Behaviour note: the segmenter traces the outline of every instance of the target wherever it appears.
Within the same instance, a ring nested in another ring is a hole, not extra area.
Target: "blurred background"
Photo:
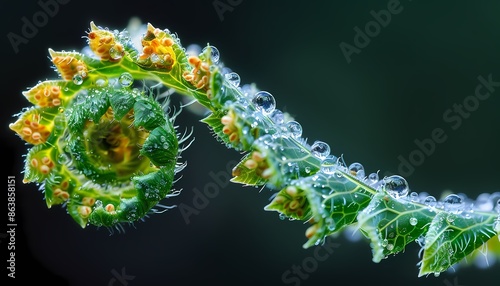
[[[82,286],[91,285],[333,285],[343,281],[355,285],[379,284],[396,285],[497,285],[500,262],[487,269],[470,266],[433,276],[418,278],[418,244],[411,243],[404,252],[373,264],[369,244],[365,241],[352,242],[342,235],[332,240],[336,247],[323,262],[314,259],[314,248],[303,249],[305,224],[280,220],[277,213],[263,211],[272,192],[233,184],[221,184],[218,193],[187,219],[178,208],[152,216],[121,233],[90,227],[82,230],[61,207],[48,209],[36,184],[22,184],[23,162],[28,146],[7,127],[14,115],[30,105],[21,93],[39,81],[56,78],[48,57],[48,50],[81,50],[90,21],[107,28],[123,30],[132,16],[177,33],[183,44],[214,45],[220,50],[222,62],[240,75],[242,84],[255,82],[259,88],[271,92],[277,100],[277,107],[292,114],[302,125],[308,141],[321,140],[329,143],[334,155],[343,155],[347,163],[360,161],[368,172],[401,173],[400,164],[419,148],[414,141],[430,138],[434,129],[440,128],[446,139],[416,164],[406,177],[412,190],[438,196],[446,190],[476,198],[482,192],[499,192],[499,125],[500,88],[493,83],[488,100],[474,100],[478,76],[500,83],[500,4],[496,1],[334,1],[279,2],[238,0],[117,2],[112,4],[104,1],[42,0],[38,1],[4,1],[1,5],[3,101],[1,105],[2,157],[7,166],[4,176],[16,176],[16,216],[18,224],[16,235],[16,280],[7,279],[8,285],[34,280],[38,284]],[[176,186],[182,193],[163,204],[195,207],[196,192],[215,182],[214,174],[223,179],[242,155],[217,143],[198,115],[184,112],[176,123],[183,128],[193,126],[195,141],[182,157],[188,164]],[[42,23],[35,32],[24,38],[23,26],[26,20]],[[6,270],[7,238],[3,230],[0,237],[2,253],[2,274]],[[50,16],[40,3],[55,3]],[[293,274],[294,265],[303,268],[303,275]],[[25,39],[12,44],[13,33]],[[460,111],[453,106],[459,104],[466,106]]]

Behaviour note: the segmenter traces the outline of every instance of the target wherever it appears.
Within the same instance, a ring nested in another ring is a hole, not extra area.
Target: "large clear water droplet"
[[[302,131],[303,133],[302,126],[296,121],[289,121],[286,126],[289,131],[291,136],[295,138],[298,138],[302,136]]]
[[[365,177],[365,173],[364,166],[360,163],[357,162],[353,163],[348,167],[350,174],[358,178],[363,178]]]
[[[252,101],[256,108],[258,110],[265,114],[270,114],[274,111],[276,106],[276,102],[274,98],[269,92],[263,91],[258,91],[254,96],[252,100]]]
[[[458,214],[463,212],[464,205],[464,201],[462,197],[456,194],[450,194],[443,200],[444,206],[444,210],[452,213],[456,213]]]
[[[418,221],[418,219],[414,217],[411,217],[409,221],[410,225],[414,226],[417,225]]]
[[[315,141],[311,146],[311,150],[312,154],[320,159],[324,160],[329,154],[330,156],[330,146],[326,143],[322,141]]]
[[[97,87],[106,87],[108,85],[108,81],[107,77],[100,77],[96,79],[95,83]]]
[[[236,87],[238,87],[240,84],[240,77],[237,73],[233,72],[229,72],[224,75],[227,80]]]
[[[213,63],[218,63],[220,58],[220,54],[218,49],[214,46],[206,46],[208,47],[204,47],[202,51],[203,55],[210,47],[210,53],[211,59]]]
[[[368,184],[370,185],[377,184],[375,183],[379,182],[379,177],[378,173],[370,173],[368,176]]]
[[[384,178],[384,188],[387,193],[396,199],[405,197],[408,195],[409,191],[409,187],[407,181],[402,177],[398,175],[394,175]]]
[[[122,58],[123,56],[123,52],[118,49],[116,49],[113,47],[111,47],[109,51],[109,53],[110,57],[114,60],[118,60]]]
[[[388,244],[388,240],[387,239],[383,239],[385,240],[381,241],[381,246],[385,248]]]
[[[435,197],[431,195],[427,196],[424,200],[423,203],[430,206],[434,206],[436,202],[437,201]]]
[[[120,85],[124,87],[128,87],[131,86],[134,80],[133,75],[127,72],[123,72],[119,77],[119,81]]]
[[[79,74],[75,74],[73,77],[73,79],[72,79],[74,84],[79,85],[81,85],[83,82],[83,76]]]

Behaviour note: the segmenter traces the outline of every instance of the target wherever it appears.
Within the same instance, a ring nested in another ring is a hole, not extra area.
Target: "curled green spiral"
[[[126,39],[118,40],[120,36],[93,26],[93,33],[89,38],[92,46],[92,39],[100,39],[98,43],[116,42],[107,46],[108,56],[100,60],[75,52],[57,52],[50,50],[52,60],[62,79],[41,82],[22,94],[34,105],[17,114],[17,120],[9,126],[14,131],[31,146],[25,159],[24,182],[40,184],[48,207],[64,205],[71,216],[82,228],[88,225],[111,227],[125,222],[131,223],[142,219],[154,210],[164,198],[178,194],[172,187],[176,175],[185,165],[177,161],[182,150],[178,144],[187,138],[181,138],[174,126],[175,114],[169,114],[168,105],[161,104],[152,90],[136,88],[133,84],[134,76],[123,70],[115,75],[107,73],[104,77],[99,71],[113,66],[121,57],[116,56],[113,62],[109,50],[118,47],[125,53]],[[101,44],[95,48],[97,55],[105,53]],[[138,54],[131,49],[126,55]]]

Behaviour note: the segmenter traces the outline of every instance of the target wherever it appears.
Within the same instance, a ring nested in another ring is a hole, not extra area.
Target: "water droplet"
[[[236,87],[238,87],[240,84],[240,77],[237,73],[233,72],[230,72],[225,74],[225,78],[232,84]]]
[[[385,239],[381,242],[381,246],[384,247],[386,247],[388,245],[388,241],[389,240]]]
[[[387,244],[386,248],[387,248],[388,251],[392,251],[394,249],[394,245],[392,244]]]
[[[95,83],[97,87],[104,87],[108,85],[108,79],[105,77],[98,77],[100,78],[96,79]]]
[[[418,219],[414,217],[411,217],[409,221],[410,225],[414,226],[418,223]]]
[[[120,49],[116,49],[113,47],[111,47],[109,51],[109,53],[110,57],[114,60],[118,60],[122,58],[123,54],[124,53],[119,50]]]
[[[419,196],[417,192],[411,192],[410,195],[410,200],[413,202],[418,202],[419,200]]]
[[[100,208],[104,205],[103,204],[101,200],[96,200],[95,204],[94,205],[95,208]]]
[[[82,75],[78,74],[75,74],[73,77],[73,83],[77,85],[81,85],[83,83],[83,79]]]
[[[258,111],[259,110],[265,114],[270,114],[275,110],[276,104],[274,97],[268,92],[264,91],[260,91],[255,94],[252,100],[252,101]]]
[[[375,184],[379,181],[379,177],[377,173],[370,173],[368,176],[368,183],[371,185]]]
[[[338,158],[336,156],[332,155],[328,155],[321,163],[321,171],[326,174],[333,174],[337,168],[338,164],[337,163]]]
[[[289,131],[292,137],[297,138],[301,137],[302,135],[302,126],[296,121],[289,121],[287,124],[287,128]]]
[[[461,196],[460,196],[456,194],[450,194],[445,198],[443,202],[445,211],[458,214],[462,212],[463,210],[464,202]]]
[[[424,199],[423,203],[427,205],[434,206],[434,205],[436,202],[436,198],[433,196],[428,196]]]
[[[151,53],[150,59],[152,63],[157,64],[161,62],[161,60],[159,56],[157,54],[153,53],[152,55]]]
[[[202,52],[203,54],[208,50],[206,49],[210,48],[210,53],[211,59],[213,63],[218,63],[220,58],[220,54],[218,49],[214,46],[208,46],[204,48],[203,48]]]
[[[271,119],[277,124],[283,124],[284,122],[284,117],[285,119],[283,112],[278,109],[276,109],[272,112],[271,117]]]
[[[476,200],[475,205],[476,208],[481,211],[490,211],[494,208],[493,203],[493,202],[490,198],[490,194],[486,193],[483,193],[479,195]]]
[[[393,175],[386,178],[384,178],[384,188],[387,193],[396,199],[405,197],[407,196],[409,191],[409,187],[407,181],[402,177],[398,175]]]
[[[350,173],[354,176],[358,178],[364,178],[365,176],[365,172],[364,167],[361,163],[355,162],[355,163],[350,164],[348,168]]]
[[[123,87],[127,87],[132,85],[134,79],[132,75],[126,71],[119,76],[119,82]]]
[[[330,156],[330,146],[326,143],[322,141],[316,141],[312,144],[311,149],[312,154],[320,159],[324,160],[329,154]]]

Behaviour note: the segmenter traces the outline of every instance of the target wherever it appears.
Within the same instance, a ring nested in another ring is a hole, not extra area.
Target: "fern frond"
[[[263,187],[273,191],[272,200],[264,209],[278,212],[282,217],[309,222],[304,248],[323,243],[326,238],[354,227],[370,241],[374,263],[403,251],[409,243],[418,242],[422,248],[419,276],[439,274],[475,253],[500,235],[500,196],[496,193],[482,195],[483,204],[462,195],[450,194],[440,200],[423,193],[411,192],[406,179],[397,175],[379,178],[377,173],[367,173],[360,162],[346,163],[341,156],[333,154],[328,143],[318,140],[310,143],[302,135],[302,125],[291,116],[280,110],[272,94],[253,85],[240,86],[241,80],[238,74],[224,66],[217,48],[208,44],[196,54],[188,53],[176,35],[148,24],[140,40],[141,46],[135,47],[126,32],[111,31],[91,23],[87,39],[93,55],[48,50],[60,79],[42,82],[23,94],[34,107],[23,110],[9,127],[33,147],[28,151],[25,169],[25,182],[43,184],[47,206],[64,204],[73,218],[83,227],[91,225],[113,227],[120,223],[137,221],[165,206],[160,201],[172,195],[175,174],[181,171],[185,165],[178,162],[179,156],[188,147],[179,147],[187,138],[177,133],[173,123],[177,113],[169,114],[169,94],[173,91],[191,98],[206,109],[207,114],[201,121],[208,125],[217,139],[230,149],[244,154],[233,171],[232,183]],[[156,96],[149,91],[159,86],[168,89],[168,93]]]

